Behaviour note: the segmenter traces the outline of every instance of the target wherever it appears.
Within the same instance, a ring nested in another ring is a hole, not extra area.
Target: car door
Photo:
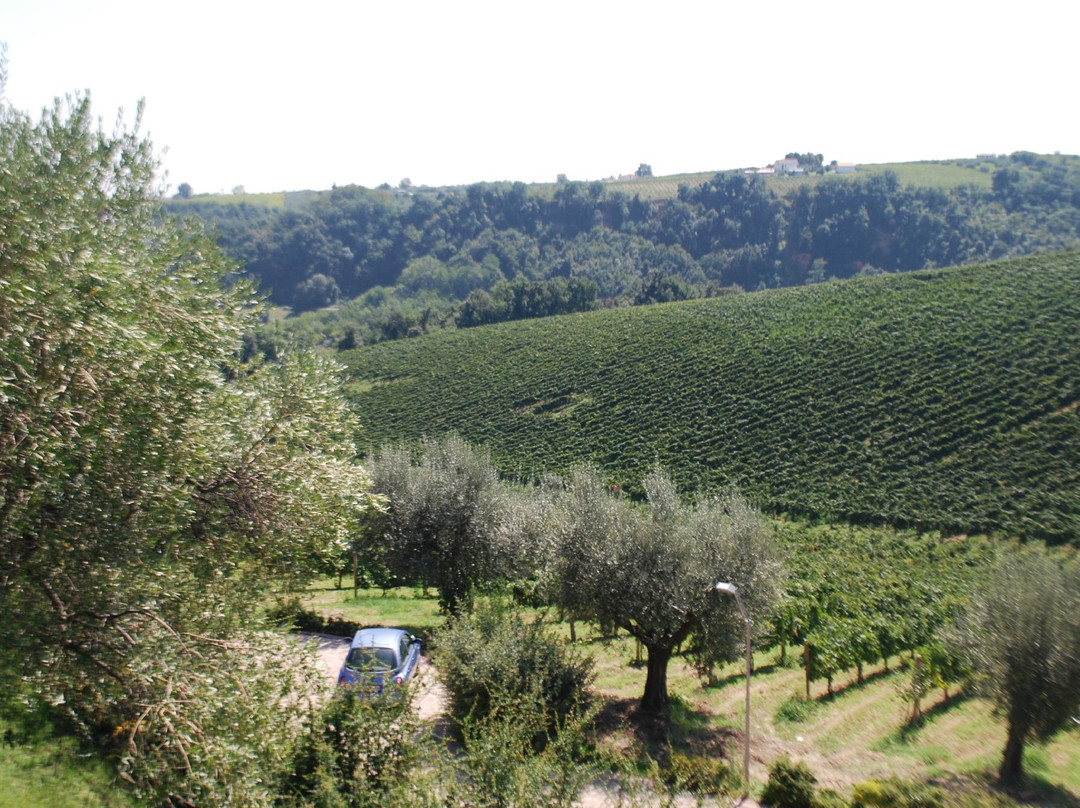
[[[402,668],[402,673],[403,679],[408,680],[415,674],[418,668],[420,643],[410,635],[402,636],[401,642],[402,644],[402,657],[405,661]]]

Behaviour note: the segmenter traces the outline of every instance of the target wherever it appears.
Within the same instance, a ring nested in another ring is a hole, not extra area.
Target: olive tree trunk
[[[640,707],[643,712],[654,713],[662,713],[667,709],[669,702],[667,686],[667,669],[674,650],[674,645],[655,645],[645,644],[648,653],[647,662],[647,674],[645,688]]]
[[[1024,747],[1029,728],[1027,722],[1016,720],[1014,716],[1010,716],[1007,733],[1007,740],[999,773],[1000,780],[1005,783],[1017,783],[1023,775],[1023,755]]]

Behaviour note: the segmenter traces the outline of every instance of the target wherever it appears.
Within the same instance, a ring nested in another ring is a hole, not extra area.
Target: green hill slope
[[[683,488],[701,493],[733,483],[769,510],[965,531],[998,531],[1059,541],[1076,539],[1080,514],[1080,255],[1071,253],[978,266],[856,280],[715,299],[503,324],[378,345],[345,354],[353,379],[349,390],[365,424],[363,440],[372,444],[456,430],[469,440],[487,443],[504,471],[525,476],[564,469],[579,459],[595,460],[620,484],[633,488],[656,459],[673,470]]]

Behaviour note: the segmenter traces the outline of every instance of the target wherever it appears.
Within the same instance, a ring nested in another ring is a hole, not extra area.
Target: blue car
[[[381,694],[386,684],[400,685],[410,680],[418,671],[421,644],[419,639],[404,630],[392,628],[365,628],[355,634],[347,657],[339,673],[338,686],[357,685],[371,687],[376,694]]]

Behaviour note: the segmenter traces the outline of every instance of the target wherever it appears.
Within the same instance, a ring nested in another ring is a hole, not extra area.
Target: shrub
[[[805,763],[792,761],[786,756],[777,760],[769,769],[769,779],[762,793],[762,801],[778,808],[815,808],[814,794],[817,780]]]
[[[586,784],[600,773],[595,755],[586,738],[585,731],[594,716],[589,710],[575,713],[558,722],[557,732],[541,751],[535,750],[535,737],[546,737],[552,720],[550,714],[527,695],[523,697],[496,698],[487,714],[482,718],[469,717],[463,720],[462,729],[466,750],[460,758],[456,777],[446,785],[449,796],[445,804],[477,806],[516,806],[520,808],[570,808]]]
[[[851,808],[945,808],[945,795],[942,790],[933,786],[892,778],[884,780],[867,780],[856,785],[853,790]]]
[[[418,725],[407,689],[385,697],[376,696],[358,687],[351,687],[341,692],[312,720],[308,734],[298,748],[293,769],[283,789],[297,805],[332,806],[390,806],[398,804],[394,791],[405,781],[417,753],[413,739]]]
[[[451,712],[460,722],[470,715],[475,720],[486,717],[499,696],[513,694],[534,699],[542,711],[554,720],[564,719],[583,703],[587,688],[592,679],[592,663],[545,629],[539,620],[529,623],[516,611],[511,611],[498,602],[479,603],[475,612],[450,619],[445,628],[435,635],[436,660],[445,686],[450,694]]]
[[[799,723],[807,720],[814,708],[814,703],[808,700],[800,694],[796,694],[785,700],[776,711],[775,718],[778,721],[794,723]]]
[[[700,795],[723,794],[736,790],[741,783],[741,778],[727,763],[720,759],[709,755],[698,755],[674,750],[668,758],[667,766],[660,770],[659,775],[664,784],[676,791],[688,791]]]

